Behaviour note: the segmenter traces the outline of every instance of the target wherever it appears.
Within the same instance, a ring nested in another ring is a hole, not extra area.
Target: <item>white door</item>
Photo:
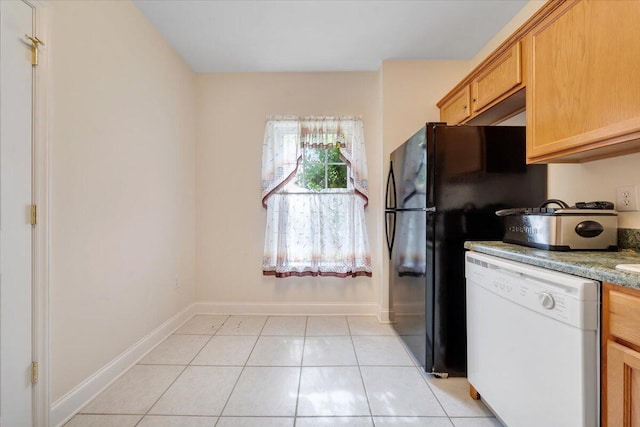
[[[30,45],[24,35],[33,35],[33,8],[18,0],[0,0],[0,426],[32,426],[32,386],[31,382],[32,338],[32,230],[30,219],[30,208],[32,201],[32,108],[33,74]]]

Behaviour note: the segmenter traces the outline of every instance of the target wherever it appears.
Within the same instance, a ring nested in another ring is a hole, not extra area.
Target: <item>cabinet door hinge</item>
[[[34,205],[31,205],[30,219],[31,225],[36,225],[37,223],[37,207],[34,203]]]
[[[38,380],[38,362],[32,362],[31,369],[31,382],[35,384]]]

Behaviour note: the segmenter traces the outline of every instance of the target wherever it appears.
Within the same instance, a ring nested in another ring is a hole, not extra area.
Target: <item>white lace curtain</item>
[[[266,123],[263,147],[262,176],[262,202],[267,211],[263,265],[264,274],[280,277],[312,275],[322,275],[343,277],[364,275],[371,276],[371,264],[364,211],[368,201],[367,172],[362,123],[361,119],[350,117],[287,117],[272,118]],[[311,147],[331,148],[339,146],[340,155],[347,165],[347,189],[297,192],[287,192],[286,184],[294,178],[305,149]]]

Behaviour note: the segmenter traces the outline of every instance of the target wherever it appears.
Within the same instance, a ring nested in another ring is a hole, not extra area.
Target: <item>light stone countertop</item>
[[[604,281],[640,290],[640,273],[622,271],[615,268],[617,264],[640,264],[640,253],[632,250],[623,250],[615,252],[603,251],[550,251],[495,241],[469,241],[463,246],[467,249],[478,252],[574,275],[600,281]]]

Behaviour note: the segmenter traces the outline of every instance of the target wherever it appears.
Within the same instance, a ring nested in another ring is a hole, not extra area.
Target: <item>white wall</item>
[[[635,185],[640,187],[640,153],[578,164],[556,164],[549,167],[549,179],[548,193],[550,198],[559,198],[571,204],[580,201],[606,200],[616,203],[616,187],[626,185]],[[640,229],[640,212],[619,212],[618,219],[618,227],[623,228]]]
[[[50,1],[52,12],[52,34],[47,43],[51,60],[51,172],[50,321],[51,403],[55,401],[195,299],[195,76],[142,15],[130,2],[116,1]],[[176,276],[181,286],[174,290]]]
[[[280,308],[295,311],[302,307],[307,310],[313,307],[320,311],[343,304],[351,308],[360,306],[370,313],[375,312],[379,282],[381,278],[379,267],[382,255],[382,230],[379,226],[382,209],[379,195],[382,172],[380,168],[381,143],[380,138],[378,72],[338,72],[334,73],[223,73],[198,75],[197,128],[197,273],[200,300],[230,307],[244,307],[244,311],[259,312]],[[370,197],[366,217],[372,253],[373,278],[293,277],[282,279],[261,275],[266,212],[261,203],[261,159],[265,120],[268,116],[281,114],[308,115],[361,115],[363,120],[369,173]]]
[[[530,0],[481,50],[469,61],[469,71],[478,65],[523,24],[546,3],[546,0]]]
[[[548,170],[548,198],[560,199],[572,205],[576,202],[603,200],[616,203],[616,187],[626,185],[635,185],[640,187],[640,153],[576,164],[550,164]],[[640,228],[640,212],[619,212],[617,225],[621,228],[631,228],[636,229]],[[523,112],[500,124],[503,125],[525,125],[527,113]]]
[[[383,157],[388,163],[388,157],[391,152],[409,138],[427,122],[438,121],[440,116],[437,102],[470,71],[468,61],[384,61],[381,68],[382,80],[382,111]],[[385,163],[385,173],[389,166]]]

